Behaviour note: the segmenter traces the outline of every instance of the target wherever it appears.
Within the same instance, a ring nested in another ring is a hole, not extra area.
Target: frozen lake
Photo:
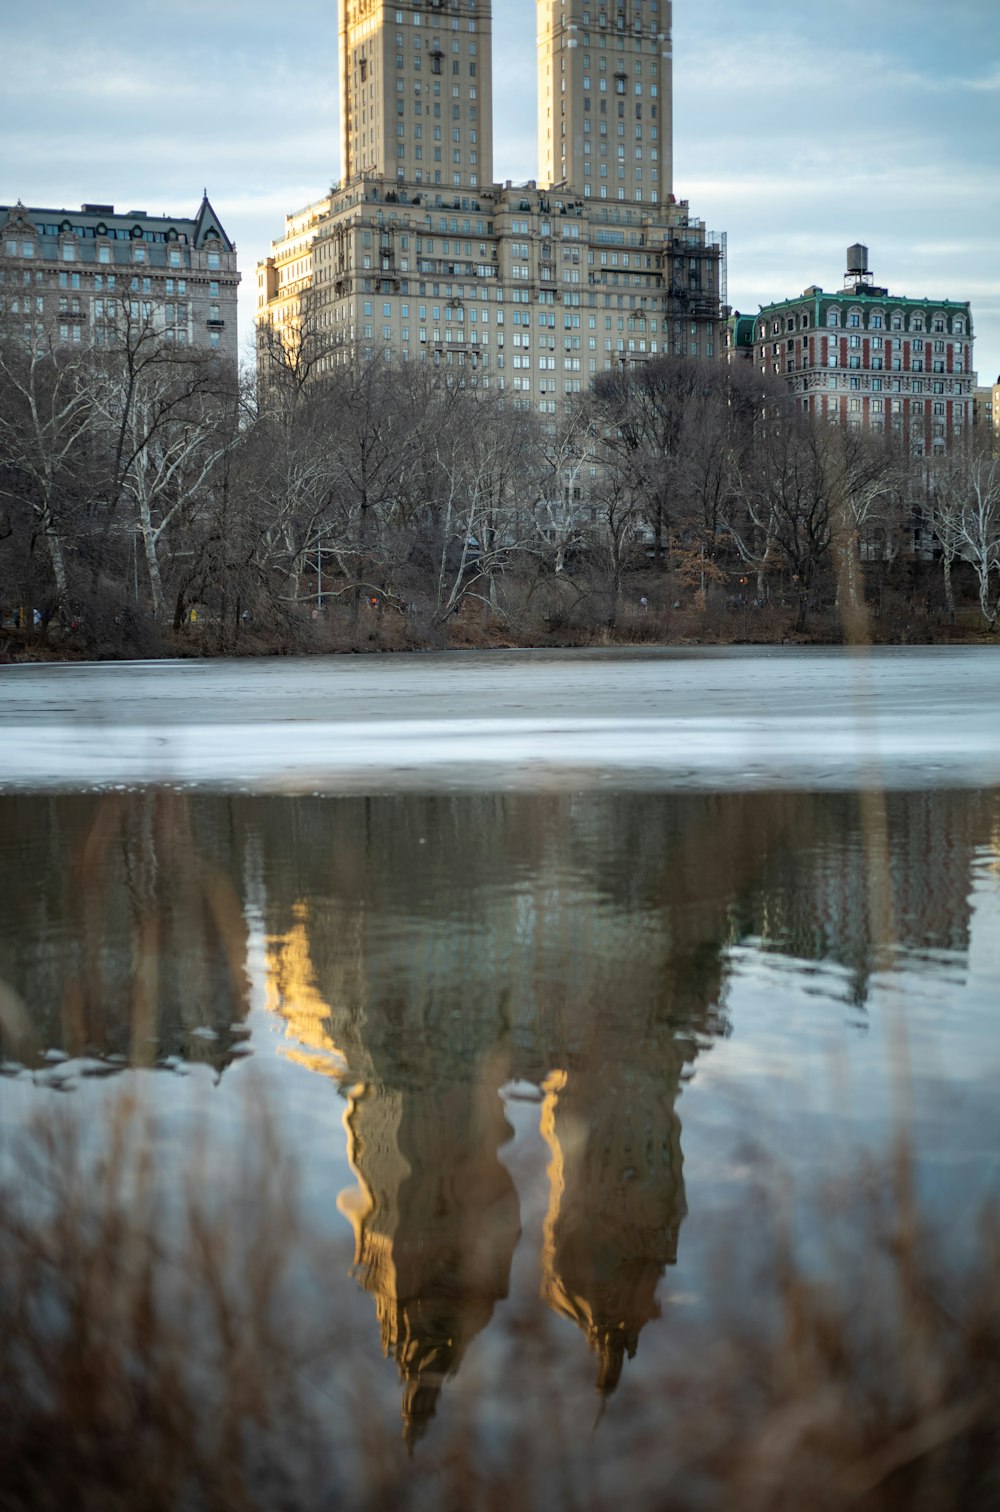
[[[356,791],[437,785],[518,788],[547,786],[573,776],[637,787],[811,788],[977,786],[1000,781],[1000,656],[991,648],[886,648],[856,654],[838,649],[698,649],[471,653],[350,658],[30,666],[0,668],[0,786],[36,789],[163,783],[258,791]]]

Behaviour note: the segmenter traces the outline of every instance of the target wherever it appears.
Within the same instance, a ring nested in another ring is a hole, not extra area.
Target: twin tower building
[[[450,368],[456,381],[514,391],[543,413],[555,413],[559,399],[585,389],[599,372],[665,354],[714,357],[720,350],[725,280],[725,238],[712,235],[672,193],[672,61],[670,0],[536,0],[539,178],[525,184],[495,183],[493,152],[494,93],[491,0],[339,0],[341,180],[324,198],[287,217],[284,235],[258,267],[258,355],[262,378],[277,358],[321,374],[340,362],[386,357]],[[517,102],[495,101],[501,113]]]

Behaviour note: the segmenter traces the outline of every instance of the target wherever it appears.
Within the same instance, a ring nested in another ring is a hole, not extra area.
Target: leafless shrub
[[[905,1150],[889,1172],[868,1168],[807,1213],[813,1239],[804,1255],[799,1240],[803,1216],[776,1175],[740,1228],[757,1234],[752,1265],[725,1242],[706,1283],[711,1310],[673,1325],[665,1361],[597,1426],[579,1419],[579,1383],[555,1356],[542,1302],[517,1310],[501,1384],[471,1360],[410,1462],[402,1453],[393,1414],[376,1407],[355,1336],[331,1316],[323,1284],[324,1247],[303,1222],[291,1173],[270,1119],[258,1109],[247,1125],[238,1177],[224,1186],[193,1161],[179,1187],[165,1185],[151,1125],[127,1094],[97,1137],[65,1110],[36,1124],[8,1163],[0,1210],[0,1507],[5,1512],[47,1512],[58,1507],[115,1509],[397,1508],[611,1508],[625,1495],[631,1507],[886,1512],[991,1512],[1000,1504],[1000,1225],[990,1212],[954,1246],[920,1218]]]

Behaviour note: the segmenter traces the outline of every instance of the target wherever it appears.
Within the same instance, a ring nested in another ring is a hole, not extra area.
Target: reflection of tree
[[[0,885],[5,922],[0,970],[29,1006],[34,1050],[99,1057],[113,1064],[153,1065],[171,1056],[208,1063],[220,1071],[231,1061],[247,1013],[246,926],[232,877],[240,871],[238,852],[220,803],[155,791],[102,798],[31,798],[5,802],[6,841],[19,858],[19,871],[5,870]],[[0,1053],[24,1054],[24,1047],[6,1047],[0,1040]]]
[[[988,831],[989,796],[934,791],[925,794],[887,793],[873,806],[855,794],[803,795],[796,801],[800,811],[812,813],[808,830],[798,832],[794,843],[769,848],[761,857],[760,874],[740,902],[741,931],[760,939],[767,950],[805,960],[836,962],[850,973],[850,998],[858,1006],[867,1002],[878,950],[887,929],[890,945],[907,950],[963,952],[968,945],[971,916],[971,868],[979,836]]]

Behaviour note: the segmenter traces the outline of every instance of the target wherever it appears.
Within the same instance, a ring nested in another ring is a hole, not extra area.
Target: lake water
[[[220,1185],[235,1159],[250,1090],[265,1099],[301,1185],[302,1203],[332,1247],[327,1291],[370,1364],[376,1408],[408,1444],[432,1443],[472,1380],[483,1401],[510,1418],[503,1363],[529,1329],[571,1395],[600,1391],[612,1444],[682,1319],[710,1307],[704,1276],[721,1243],[753,1246],[747,1201],[761,1177],[806,1192],[886,1151],[903,1123],[915,1148],[920,1194],[961,1249],[978,1206],[1000,1177],[1000,663],[988,649],[851,655],[831,652],[570,654],[0,670],[0,979],[22,1007],[0,1034],[0,1152],[9,1162],[17,1130],[45,1105],[74,1106],[91,1126],[126,1084],[157,1114],[162,1172],[195,1130]],[[586,1454],[601,1460],[586,1410]]]

